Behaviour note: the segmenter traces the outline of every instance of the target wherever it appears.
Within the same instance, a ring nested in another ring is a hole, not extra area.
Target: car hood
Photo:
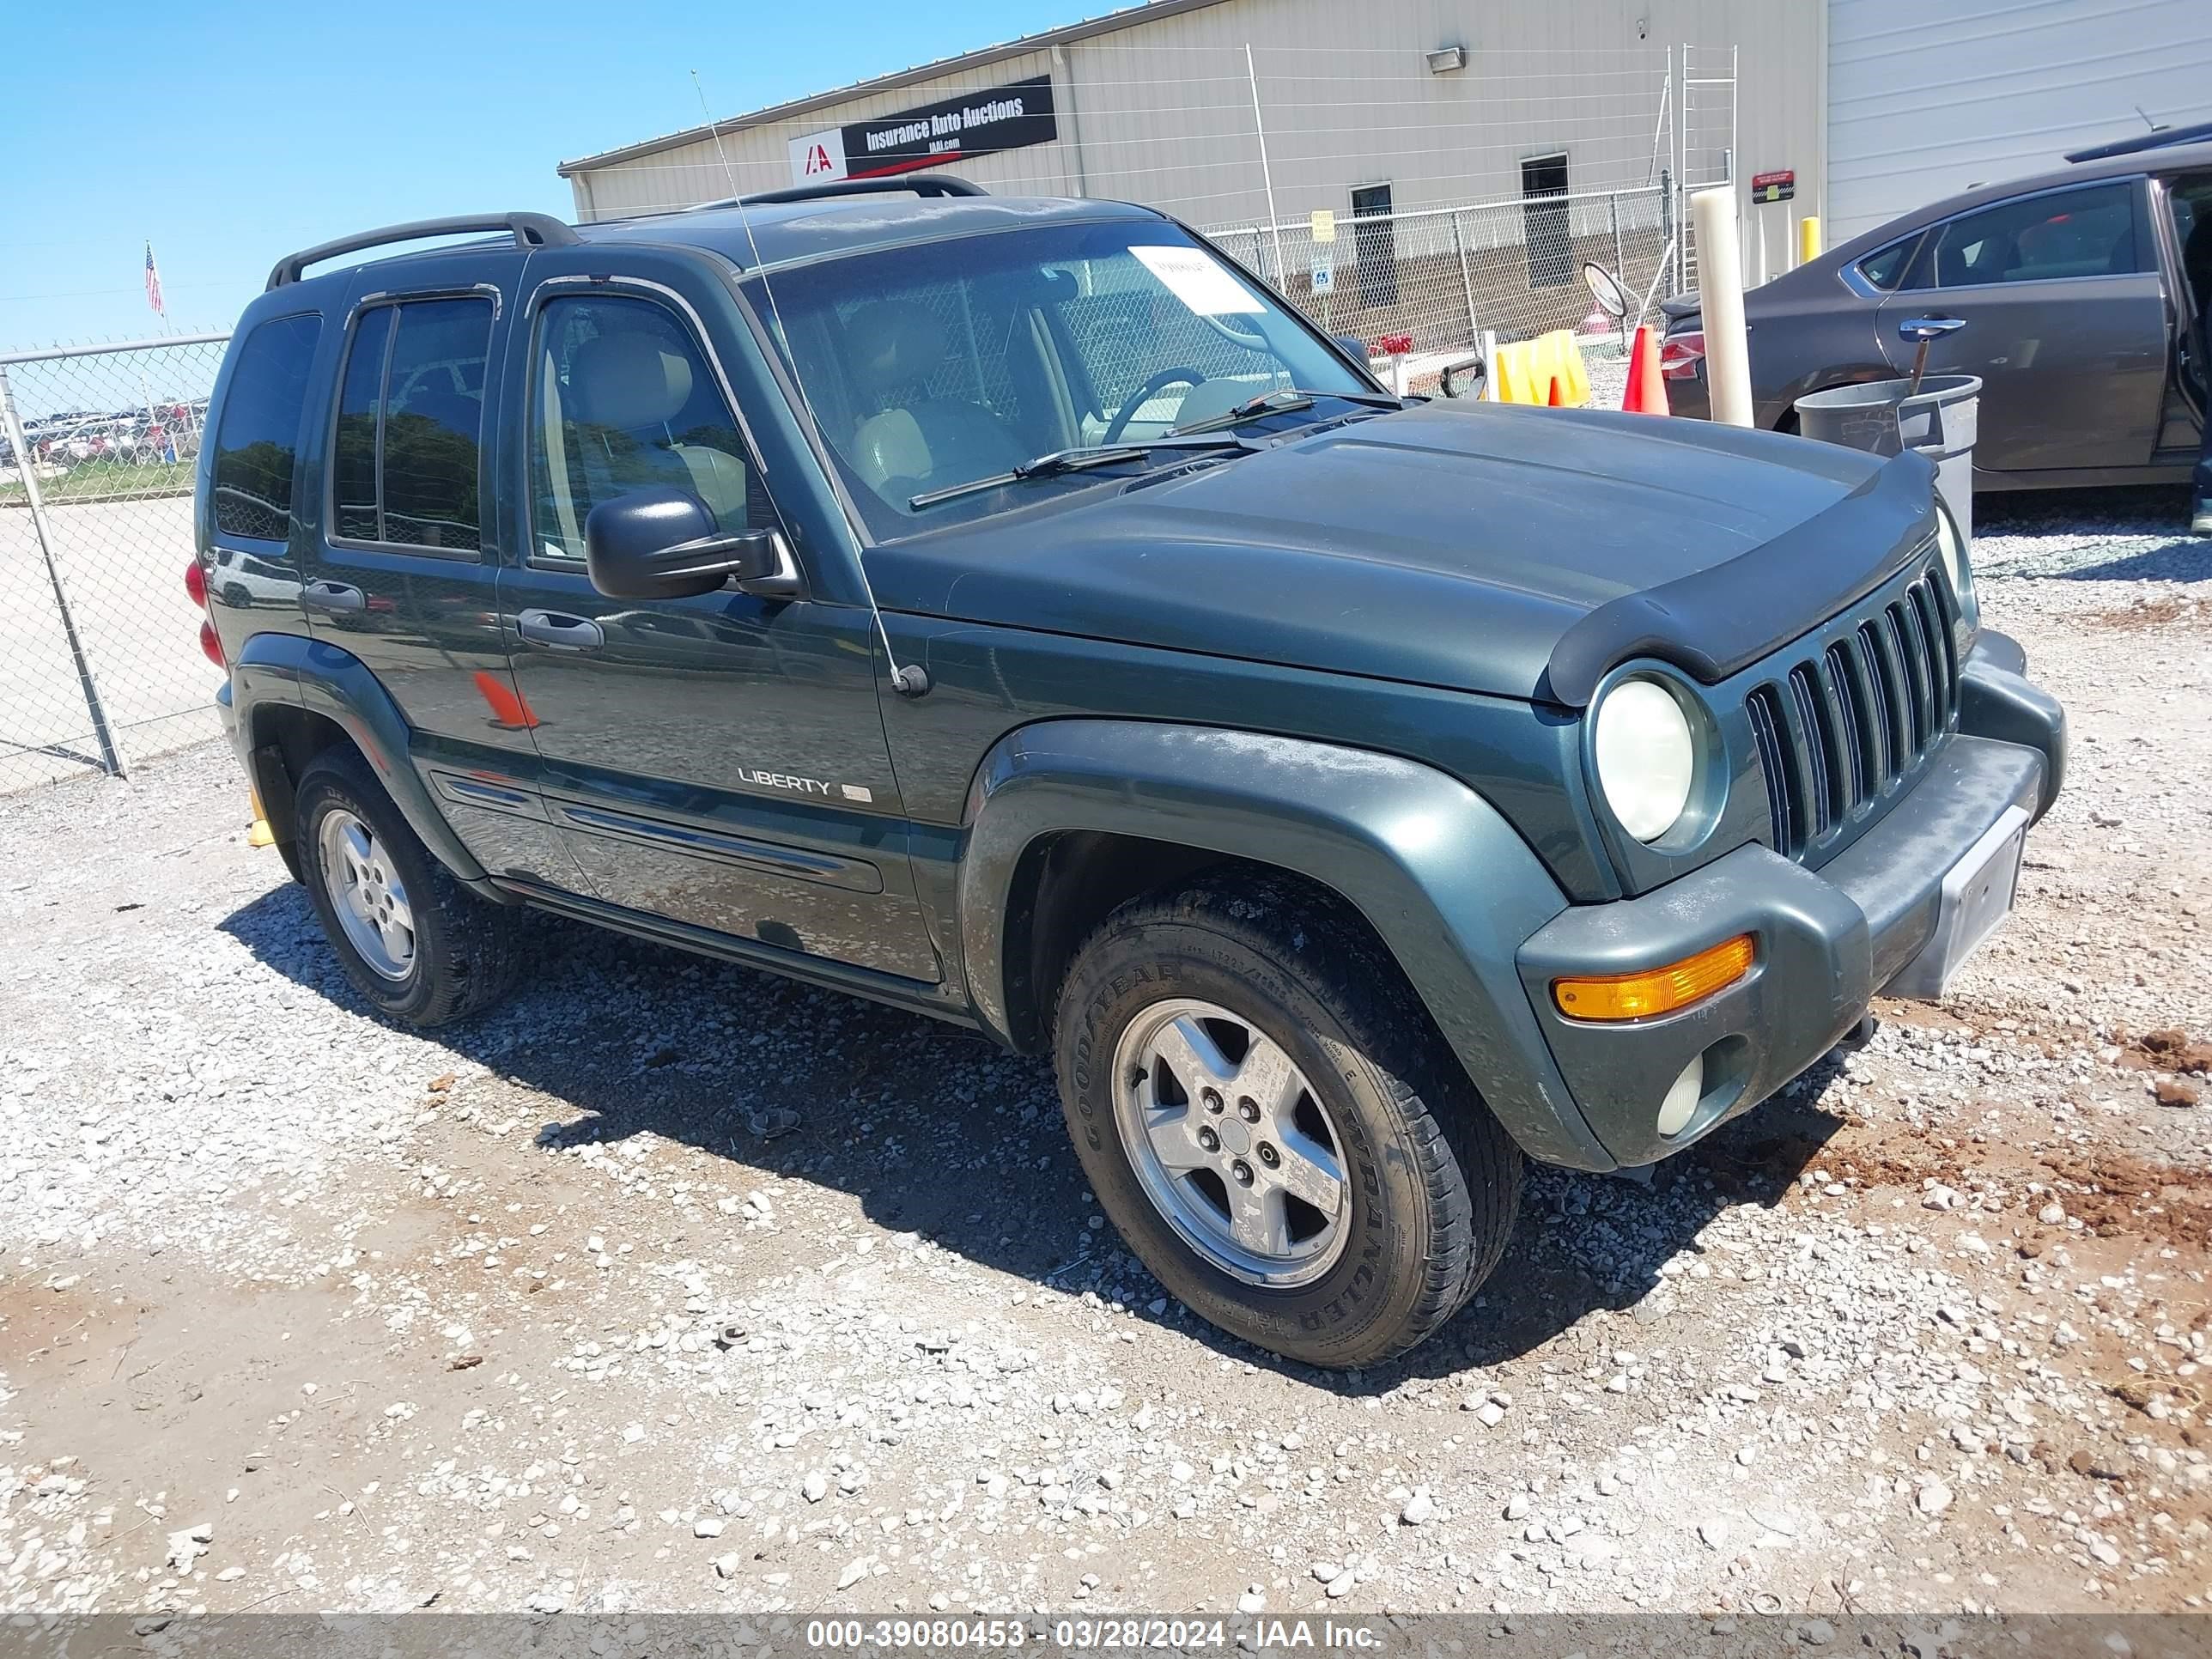
[[[1352,422],[1164,479],[1019,511],[870,550],[866,561],[878,602],[888,610],[1579,705],[1612,659],[1654,653],[1711,680],[1813,627],[1883,578],[1933,529],[1929,468],[1913,456],[1888,463],[1832,446],[1710,424],[1599,412],[1443,401]]]

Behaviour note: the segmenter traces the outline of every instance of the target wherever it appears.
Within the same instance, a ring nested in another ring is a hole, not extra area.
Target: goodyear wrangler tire
[[[1174,1296],[1220,1328],[1291,1359],[1327,1367],[1368,1366],[1409,1350],[1454,1316],[1497,1263],[1512,1229],[1522,1170],[1520,1152],[1479,1098],[1394,963],[1355,914],[1292,881],[1265,878],[1203,884],[1170,897],[1138,899],[1113,914],[1078,951],[1057,1003],[1054,1054],[1067,1124],[1096,1195],[1125,1241]]]
[[[349,979],[365,999],[386,1016],[419,1027],[444,1024],[488,1007],[510,988],[515,971],[516,914],[471,894],[428,853],[357,752],[343,747],[325,750],[307,766],[296,790],[297,846],[304,882],[324,931]]]

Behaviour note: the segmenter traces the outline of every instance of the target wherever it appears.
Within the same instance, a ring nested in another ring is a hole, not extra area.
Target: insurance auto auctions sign
[[[1051,78],[1046,75],[793,139],[788,146],[793,180],[801,184],[893,175],[1052,141],[1057,137]]]

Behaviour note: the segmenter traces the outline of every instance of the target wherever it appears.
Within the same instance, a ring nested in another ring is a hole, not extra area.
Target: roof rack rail
[[[421,220],[388,226],[324,243],[287,256],[275,265],[266,286],[270,290],[301,280],[305,266],[387,244],[452,234],[505,231],[511,234],[518,248],[577,245],[581,240],[571,226],[551,216],[539,212],[520,211],[487,216],[467,216]]]
[[[2201,123],[2188,126],[2168,129],[2067,153],[2064,158],[2069,163],[2081,163],[2190,143],[2212,141],[2212,123]]]
[[[782,204],[848,196],[911,193],[927,198],[976,198],[990,194],[983,186],[950,174],[919,173],[884,177],[840,180],[813,185],[805,185],[747,195],[723,205]]]

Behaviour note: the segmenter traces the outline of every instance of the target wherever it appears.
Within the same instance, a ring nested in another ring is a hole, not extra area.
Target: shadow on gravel
[[[652,1133],[731,1161],[733,1178],[789,1176],[851,1193],[872,1222],[1030,1282],[1120,1304],[1218,1352],[1346,1395],[1373,1394],[1505,1362],[1559,1337],[1596,1351],[1639,1344],[1586,1316],[1607,1310],[1645,1322],[1695,1312],[1695,1289],[1669,1287],[1660,1272],[1731,1205],[1775,1202],[1842,1122],[1790,1098],[1777,1099],[1656,1170],[1650,1184],[1531,1168],[1512,1243],[1481,1296],[1436,1337],[1404,1359],[1363,1374],[1289,1364],[1188,1316],[1097,1218],[1066,1140],[1049,1066],[942,1023],[550,916],[532,915],[526,981],[505,1005],[473,1022],[416,1035],[572,1109],[542,1127],[535,1143],[548,1151]],[[219,923],[264,963],[343,1009],[369,1016],[332,959],[301,887],[288,882]],[[1817,1098],[1837,1068],[1832,1055],[1809,1072],[1799,1099]],[[798,1115],[790,1133],[763,1137],[779,1107]]]
[[[2192,498],[2189,487],[2160,485],[1978,494],[1975,501],[1976,541],[2002,539],[2007,543],[2002,560],[1991,568],[1992,575],[2025,574],[2073,580],[2200,580],[2212,579],[2212,543],[2189,532]],[[2076,549],[2094,552],[2094,544],[2119,538],[2157,538],[2154,544],[2092,563],[2063,566],[2064,556]]]

